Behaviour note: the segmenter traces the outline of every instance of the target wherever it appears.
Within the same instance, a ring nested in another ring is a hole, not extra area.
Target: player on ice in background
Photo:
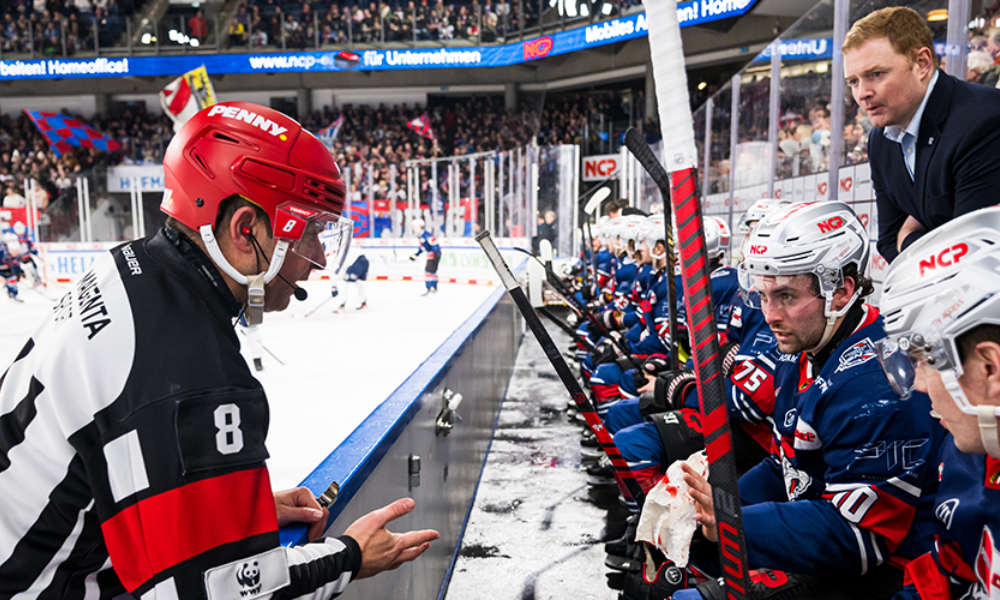
[[[98,257],[19,353],[0,384],[0,418],[5,433],[0,474],[0,597],[114,597],[194,599],[287,598],[325,599],[338,595],[354,579],[370,576],[418,557],[438,535],[434,530],[392,534],[385,525],[413,509],[413,500],[403,499],[358,519],[339,537],[321,537],[329,515],[306,488],[274,493],[269,482],[265,441],[270,413],[264,391],[240,353],[234,324],[244,313],[251,324],[259,323],[265,311],[285,310],[298,282],[335,259],[350,232],[350,222],[340,218],[345,199],[338,168],[323,144],[279,111],[246,102],[219,103],[196,114],[174,136],[164,155],[167,225],[148,238],[128,242]],[[294,521],[308,522],[310,544],[286,548],[280,544],[278,526]]]
[[[13,232],[9,232],[0,237],[0,275],[4,280],[4,284],[7,295],[10,299],[19,302],[24,302],[18,296],[18,283],[21,273],[21,269],[19,255],[19,245]]]
[[[1000,399],[1000,208],[990,207],[961,216],[922,237],[898,256],[887,271],[881,301],[888,338],[877,347],[879,359],[890,382],[905,396],[913,390],[930,394],[933,414],[948,431],[941,458],[933,464],[940,476],[933,521],[935,540],[929,551],[906,566],[907,585],[895,599],[965,599],[996,598],[1000,581],[1000,445],[997,433]]]
[[[435,236],[425,229],[425,223],[423,219],[418,218],[413,220],[411,227],[413,232],[419,239],[419,246],[417,252],[409,257],[411,261],[415,261],[417,257],[426,251],[427,255],[425,266],[425,291],[423,295],[427,295],[431,293],[436,293],[438,288],[438,279],[437,272],[441,256],[441,249]]]
[[[365,285],[369,267],[369,262],[365,255],[361,254],[346,270],[344,278],[345,282],[356,288],[360,303],[356,310],[362,310],[366,308],[367,304],[367,299]],[[336,314],[342,314],[345,310],[349,287],[345,287],[341,300],[341,304],[333,311]],[[333,297],[337,297],[339,293],[338,287],[334,284],[331,289],[331,293]]]
[[[767,356],[777,365],[772,375],[759,366],[743,377],[774,390],[772,454],[739,479],[749,569],[780,570],[780,577],[765,574],[762,590],[768,583],[796,597],[812,598],[821,593],[837,592],[851,598],[888,598],[902,587],[901,564],[922,554],[931,533],[930,517],[937,485],[936,462],[945,431],[927,415],[931,402],[923,393],[904,401],[891,388],[876,360],[875,344],[885,336],[878,309],[862,301],[873,289],[865,275],[871,246],[864,226],[849,206],[841,202],[795,203],[762,219],[750,236],[750,253],[739,268],[741,295],[747,304],[761,309],[776,338],[778,349]],[[699,473],[683,468],[704,534],[712,542],[718,541],[711,487]],[[692,564],[712,576],[718,576],[718,548],[713,544],[692,544]]]
[[[17,238],[20,252],[18,258],[20,261],[22,275],[30,279],[32,285],[36,287],[45,285],[40,273],[38,266],[38,250],[34,247],[34,242],[27,229],[26,225],[22,222],[18,221],[13,226],[13,231]]]

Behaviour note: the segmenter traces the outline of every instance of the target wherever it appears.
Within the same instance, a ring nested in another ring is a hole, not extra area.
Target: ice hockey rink
[[[296,486],[330,453],[491,295],[492,286],[441,283],[439,293],[423,296],[423,281],[371,281],[366,283],[367,309],[355,310],[359,298],[349,284],[337,283],[342,295],[348,293],[347,309],[341,316],[332,313],[342,297],[331,298],[329,281],[316,280],[302,283],[310,296],[300,303],[294,300],[287,311],[267,314],[260,331],[264,370],[256,374],[269,398],[271,420],[267,443],[270,456],[268,463],[275,490]],[[5,370],[29,337],[69,287],[65,284],[36,289],[22,283],[19,303],[0,296],[0,362]],[[246,338],[240,334],[242,349],[247,354]]]

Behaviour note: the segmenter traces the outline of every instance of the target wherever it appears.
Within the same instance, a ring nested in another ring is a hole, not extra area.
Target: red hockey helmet
[[[163,211],[194,230],[215,223],[220,203],[236,193],[259,206],[269,217],[276,237],[280,239],[296,239],[304,227],[288,226],[289,219],[304,221],[321,214],[331,221],[337,221],[342,213],[345,200],[345,187],[340,177],[340,171],[326,147],[294,120],[273,109],[245,102],[226,102],[201,110],[183,126],[168,146],[163,162],[167,190],[161,205]]]
[[[160,209],[200,234],[213,261],[236,281],[251,288],[250,307],[262,305],[263,284],[277,276],[288,248],[313,262],[317,268],[339,268],[350,242],[351,221],[341,217],[345,201],[345,187],[340,177],[340,171],[326,147],[297,122],[273,109],[245,102],[228,102],[214,105],[199,112],[183,125],[166,150],[163,162],[166,188]],[[232,267],[219,249],[212,230],[222,201],[236,194],[260,207],[267,214],[277,244],[266,273],[249,278]]]

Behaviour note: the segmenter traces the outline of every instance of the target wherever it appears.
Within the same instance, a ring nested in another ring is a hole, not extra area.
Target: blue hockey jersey
[[[940,482],[934,512],[935,538],[932,551],[909,563],[906,568],[906,588],[896,596],[896,600],[920,598],[924,600],[941,599],[956,599],[983,600],[1000,598],[1000,543],[997,538],[1000,533],[1000,461],[985,455],[967,454],[957,450],[950,435],[945,443],[939,468]]]
[[[423,252],[428,252],[429,256],[440,255],[441,251],[436,237],[428,231],[424,229],[419,238],[419,243],[420,245],[416,254],[418,256]]]
[[[804,574],[861,575],[894,557],[913,558],[921,554],[931,536],[930,518],[937,481],[936,464],[945,430],[929,417],[930,401],[926,395],[917,393],[905,402],[893,393],[875,358],[874,343],[885,336],[877,309],[867,305],[861,323],[836,349],[817,374],[805,354],[785,355],[775,350],[768,355],[775,362],[772,455],[741,478],[739,485],[751,568],[765,567]]]

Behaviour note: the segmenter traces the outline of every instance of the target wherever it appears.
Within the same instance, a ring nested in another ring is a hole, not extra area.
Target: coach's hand
[[[404,498],[364,516],[356,521],[344,532],[358,543],[362,551],[362,565],[357,579],[373,576],[383,571],[395,569],[405,562],[412,561],[429,548],[430,542],[439,538],[439,533],[434,530],[412,531],[400,534],[390,532],[386,528],[388,523],[411,512],[415,506],[414,499]]]

